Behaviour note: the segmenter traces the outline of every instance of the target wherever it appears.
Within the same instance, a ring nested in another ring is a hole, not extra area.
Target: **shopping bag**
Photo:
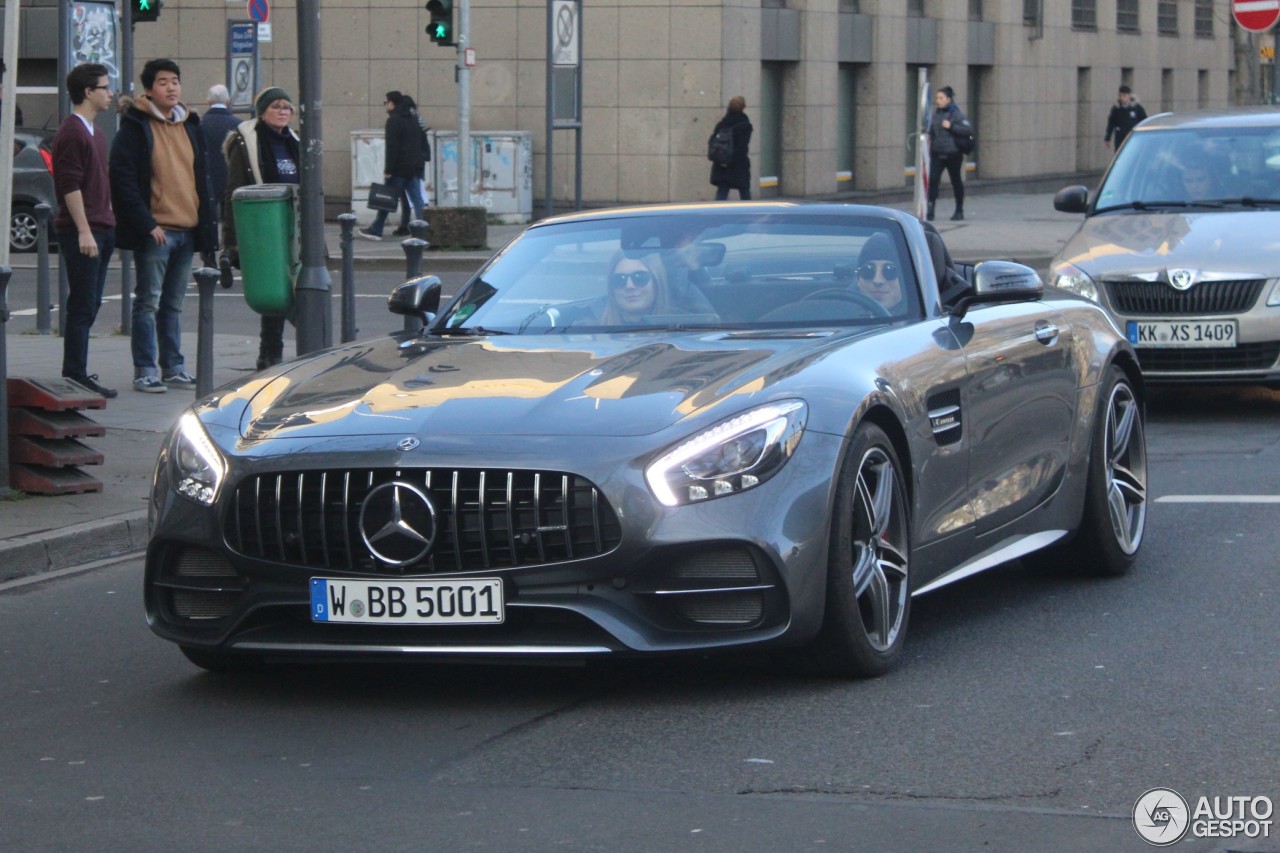
[[[370,209],[391,212],[395,212],[399,205],[399,192],[394,188],[382,183],[373,183],[370,187],[367,205]]]

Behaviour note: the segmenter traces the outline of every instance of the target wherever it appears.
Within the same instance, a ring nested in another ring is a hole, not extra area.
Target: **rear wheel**
[[[857,677],[877,676],[888,671],[900,653],[905,639],[911,601],[909,586],[910,530],[905,484],[896,453],[887,435],[873,424],[862,424],[855,433],[841,471],[831,527],[824,624],[811,652],[819,668],[829,674]]]
[[[38,238],[38,225],[34,207],[30,204],[14,202],[12,206],[10,222],[10,250],[15,253],[36,251]]]

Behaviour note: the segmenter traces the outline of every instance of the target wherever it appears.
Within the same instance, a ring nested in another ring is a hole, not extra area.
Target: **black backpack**
[[[963,154],[970,154],[975,150],[976,144],[976,130],[972,129],[969,135],[953,134],[956,147],[959,152]]]
[[[723,127],[713,132],[708,141],[707,152],[707,159],[716,164],[723,166],[727,166],[734,156],[734,146],[733,129],[729,127]]]

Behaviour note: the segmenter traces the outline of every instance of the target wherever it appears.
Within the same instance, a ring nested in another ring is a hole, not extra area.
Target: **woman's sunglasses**
[[[870,261],[861,265],[858,269],[858,273],[861,278],[865,280],[873,280],[876,276],[878,268],[883,279],[890,281],[896,280],[899,274],[897,262],[888,261]]]
[[[621,289],[626,287],[629,281],[637,287],[646,287],[651,283],[653,277],[651,272],[647,270],[638,270],[629,272],[616,272],[610,275],[610,286],[616,289]]]

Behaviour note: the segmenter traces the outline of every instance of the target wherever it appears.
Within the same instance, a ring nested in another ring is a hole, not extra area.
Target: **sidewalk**
[[[32,496],[0,501],[0,582],[142,550],[148,537],[146,499],[153,467],[163,434],[194,397],[194,393],[171,390],[163,394],[133,393],[129,338],[98,333],[91,344],[92,361],[102,383],[121,392],[105,409],[84,411],[89,418],[107,427],[107,435],[82,441],[105,456],[104,464],[83,469],[104,484],[101,492],[59,496]],[[950,222],[952,203],[947,191],[939,204],[937,226],[956,260],[1015,259],[1046,274],[1048,263],[1078,226],[1081,217],[1054,212],[1051,192],[982,192],[971,186],[964,222]],[[6,334],[7,374],[12,377],[58,377],[62,340],[56,336]],[[250,374],[257,354],[257,338],[218,333],[214,345],[214,387]],[[356,238],[352,249],[359,268],[402,269],[406,258],[397,238],[376,243]],[[491,252],[427,252],[422,270],[474,270]],[[495,251],[523,229],[517,225],[490,225],[487,243]],[[331,268],[340,263],[340,231],[335,222],[325,225]],[[194,357],[198,347],[194,330],[183,335],[183,351]],[[909,200],[889,200],[887,206],[908,210]],[[13,256],[15,268],[27,260],[34,266],[34,256]],[[194,310],[183,313],[193,330],[196,319]]]

